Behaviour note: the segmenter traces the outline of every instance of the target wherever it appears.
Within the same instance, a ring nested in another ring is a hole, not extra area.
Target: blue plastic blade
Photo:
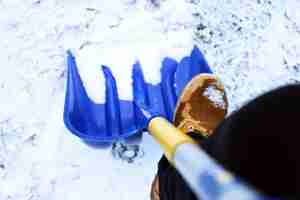
[[[149,106],[149,99],[146,82],[145,82],[143,73],[141,68],[140,63],[136,62],[133,66],[132,79],[133,77],[133,88],[134,100],[146,106]]]
[[[90,100],[86,92],[79,74],[74,56],[68,50],[67,55],[68,76],[67,77],[67,86],[64,111],[64,121],[66,126],[71,132],[87,142],[109,142],[114,141],[134,135],[138,133],[145,128],[146,124],[142,115],[133,101],[120,100],[118,96],[117,84],[115,78],[108,67],[103,66],[102,69],[105,79],[106,95],[104,104],[97,104]],[[195,47],[190,56],[185,57],[178,63],[171,58],[165,58],[162,63],[161,74],[162,79],[159,84],[153,85],[145,82],[142,70],[139,63],[134,64],[132,73],[133,85],[133,91],[134,101],[139,101],[152,111],[166,118],[171,121],[173,117],[174,110],[177,102],[177,98],[188,82],[196,75],[200,73],[212,73],[199,49]]]
[[[191,73],[194,75],[201,73],[212,73],[212,71],[209,66],[203,55],[197,46],[194,46],[194,47],[191,54]]]
[[[170,58],[165,58],[162,63],[161,76],[162,77],[161,86],[163,97],[163,101],[165,108],[166,114],[166,118],[170,121],[172,121],[173,117],[173,113],[175,109],[176,105],[177,97],[175,92],[174,81],[175,72],[178,64],[176,61]]]
[[[73,133],[81,138],[85,138],[89,140],[98,140],[97,130],[105,130],[105,113],[104,106],[95,104],[90,100],[86,92],[81,79],[78,72],[76,64],[75,59],[72,54],[68,51],[67,61],[68,65],[68,70],[67,87],[65,99],[64,116],[64,121],[67,128]]]
[[[175,77],[176,91],[176,95],[179,97],[183,90],[187,84],[192,78],[198,74],[203,73],[212,73],[212,72],[200,50],[195,46],[192,51],[191,55],[183,58],[180,62],[176,70]]]
[[[122,133],[121,115],[120,112],[120,105],[116,83],[116,81],[111,72],[109,68],[105,66],[102,66],[103,73],[104,73],[106,89],[106,95],[105,110],[107,129],[107,134],[115,137]]]
[[[138,64],[138,62],[133,65],[132,77],[133,81],[133,93],[134,101],[136,102],[144,107],[149,107],[150,105],[148,92],[147,87],[147,85],[144,79],[143,73],[139,62]],[[135,126],[141,129],[145,128],[147,123],[146,122],[144,119],[143,115],[140,111],[138,107],[135,105]]]

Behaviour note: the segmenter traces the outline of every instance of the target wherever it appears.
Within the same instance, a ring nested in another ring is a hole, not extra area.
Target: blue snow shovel
[[[232,199],[254,200],[263,199],[268,199],[249,187],[226,171],[200,149],[191,138],[172,125],[171,123],[177,100],[187,83],[197,75],[203,73],[212,73],[202,54],[195,46],[190,55],[183,58],[178,64],[173,58],[165,58],[162,63],[161,72],[162,81],[158,84],[154,85],[145,82],[141,67],[138,62],[133,65],[132,75],[133,81],[133,101],[119,100],[116,82],[109,68],[105,66],[101,66],[105,79],[106,91],[105,104],[96,104],[88,97],[78,72],[75,59],[71,52],[68,52],[67,62],[68,66],[67,88],[66,92],[64,114],[64,121],[66,126],[71,132],[87,142],[111,142],[134,135],[147,128],[150,133],[162,147],[168,160],[175,166],[182,175],[198,197],[205,200]]]
[[[116,82],[109,68],[102,65],[102,70],[104,74],[106,87],[106,100],[104,104],[97,104],[90,100],[84,87],[78,71],[75,59],[71,52],[68,52],[67,62],[68,68],[67,87],[65,99],[64,116],[64,121],[66,126],[71,132],[87,142],[111,142],[137,134],[146,127],[141,115],[137,110],[136,106],[133,101],[119,100]],[[203,56],[196,46],[190,56],[185,57],[178,64],[173,58],[165,58],[162,63],[161,72],[162,81],[156,85],[149,84],[144,81],[143,75],[140,64],[138,62],[134,64],[132,72],[133,84],[133,94],[134,98],[140,98],[141,94],[146,94],[143,96],[145,103],[162,116],[171,121],[175,107],[177,99],[179,95],[187,83],[196,75],[200,73],[212,73]]]

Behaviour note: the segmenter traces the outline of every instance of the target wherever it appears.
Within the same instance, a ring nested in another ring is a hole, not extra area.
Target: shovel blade
[[[176,106],[177,100],[186,84],[196,75],[200,73],[212,73],[202,54],[198,48],[194,47],[191,55],[184,58],[178,63],[173,58],[165,58],[162,63],[161,70],[161,82],[156,85],[150,84],[145,82],[141,67],[138,62],[133,65],[132,73],[133,85],[133,93],[134,101],[128,101],[119,99],[116,81],[109,67],[103,66],[102,69],[105,79],[105,104],[100,104],[94,103],[88,96],[79,74],[75,58],[69,50],[67,53],[67,64],[68,68],[67,85],[64,110],[64,122],[66,126],[71,132],[87,142],[95,143],[96,142],[113,142],[139,133],[147,127],[141,112],[136,107],[135,101],[143,104],[148,108],[171,121],[172,121],[174,111]]]

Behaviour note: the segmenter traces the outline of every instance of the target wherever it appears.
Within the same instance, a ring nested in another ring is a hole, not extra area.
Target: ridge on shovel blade
[[[110,142],[125,138],[138,133],[147,127],[140,112],[133,101],[123,100],[119,99],[116,81],[108,66],[102,66],[102,71],[105,78],[105,104],[100,104],[94,103],[88,96],[81,79],[78,71],[75,58],[69,50],[67,53],[67,65],[68,69],[67,80],[67,85],[64,109],[64,122],[66,126],[71,132],[87,142],[95,143],[96,142]],[[194,47],[191,55],[184,58],[178,63],[173,58],[165,58],[162,63],[161,72],[161,81],[158,85],[153,85],[145,82],[142,70],[139,62],[135,63],[132,70],[133,88],[132,86],[134,101],[142,102],[147,107],[171,121],[173,116],[178,97],[185,86],[194,76],[200,73],[212,73],[203,56],[197,47]]]
[[[176,71],[175,77],[176,89],[176,95],[179,96],[184,88],[191,79],[193,77],[201,73],[212,73],[212,72],[209,66],[200,50],[195,46],[192,51],[190,56],[184,57],[180,62]]]

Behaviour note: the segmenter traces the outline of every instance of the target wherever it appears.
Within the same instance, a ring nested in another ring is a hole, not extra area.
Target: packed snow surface
[[[66,50],[71,49],[76,56],[81,77],[91,99],[97,102],[103,102],[104,91],[101,64],[108,65],[117,78],[121,99],[131,99],[131,66],[137,59],[141,62],[147,81],[155,84],[160,81],[159,71],[161,59],[166,56],[170,56],[178,60],[189,53],[193,45],[197,44],[205,56],[214,72],[224,83],[229,102],[229,111],[231,112],[259,94],[276,87],[300,81],[300,0],[212,0],[208,1],[190,0],[46,0],[0,0],[0,58],[1,62],[0,89],[0,200],[94,200],[99,199],[138,200],[149,199],[150,186],[157,169],[157,163],[162,153],[159,147],[148,134],[144,133],[142,137],[112,145],[90,146],[84,143],[65,128],[62,120],[66,77],[66,66],[65,62]]]
[[[224,93],[216,88],[215,86],[210,86],[208,87],[204,90],[203,95],[206,97],[217,107],[224,109],[226,108],[226,105],[224,99]]]

